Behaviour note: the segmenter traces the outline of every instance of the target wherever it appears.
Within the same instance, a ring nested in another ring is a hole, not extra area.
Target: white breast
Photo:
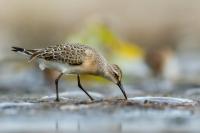
[[[63,73],[70,73],[71,71],[71,66],[70,66],[67,64],[58,63],[58,62],[47,61],[43,59],[38,59],[40,69],[43,70],[46,68],[53,69]]]

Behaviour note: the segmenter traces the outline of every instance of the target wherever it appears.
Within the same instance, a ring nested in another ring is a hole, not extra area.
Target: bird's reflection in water
[[[104,131],[108,132],[115,133],[117,132],[118,133],[122,133],[122,125],[121,123],[101,122],[100,123],[96,122],[87,122],[79,120],[78,120],[74,123],[73,121],[73,124],[68,122],[56,120],[55,123],[55,133],[70,132],[68,131],[76,133],[87,132],[91,132],[89,131],[95,132],[93,131],[102,132],[106,132]]]
[[[56,133],[60,132],[59,131],[59,124],[58,120],[56,120],[55,125],[55,129]]]

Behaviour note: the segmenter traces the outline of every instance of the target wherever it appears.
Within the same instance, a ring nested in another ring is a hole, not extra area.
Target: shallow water
[[[199,110],[199,105],[197,101],[186,99],[180,99],[168,97],[135,97],[131,98],[127,101],[123,99],[116,99],[98,100],[92,102],[88,100],[62,99],[59,103],[52,101],[52,98],[48,99],[45,99],[45,101],[34,99],[25,99],[21,101],[11,102],[0,102],[0,117],[1,115],[0,124],[1,126],[0,131],[3,132],[68,132],[93,132],[91,131],[100,132],[129,132],[133,131],[144,132],[150,131],[155,132],[172,132],[176,131],[179,132],[183,131],[190,132],[200,131],[199,124],[200,119],[200,115],[199,111],[194,111],[195,109]]]
[[[61,100],[59,103],[54,101],[55,97],[54,85],[53,87],[45,83],[44,75],[32,64],[23,64],[23,62],[15,62],[11,61],[6,64],[0,64],[0,132],[17,132],[21,133],[32,132],[42,133],[69,132],[121,132],[151,132],[155,133],[164,132],[183,132],[187,133],[196,132],[200,132],[199,122],[200,124],[200,85],[196,82],[180,82],[176,84],[172,84],[168,82],[160,82],[155,85],[155,81],[150,81],[142,80],[142,83],[127,83],[123,85],[129,97],[128,101],[125,101],[119,88],[112,84],[99,82],[91,84],[86,81],[88,80],[83,80],[84,86],[95,99],[92,103],[83,92],[79,90],[74,80],[60,80],[60,96]]]

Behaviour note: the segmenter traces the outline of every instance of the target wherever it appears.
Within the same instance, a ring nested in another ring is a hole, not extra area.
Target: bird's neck
[[[112,69],[110,64],[105,64],[105,66],[101,68],[101,75],[107,78],[109,76],[110,72],[111,68]]]

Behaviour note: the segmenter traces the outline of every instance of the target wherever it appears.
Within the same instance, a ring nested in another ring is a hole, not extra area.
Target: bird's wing
[[[85,55],[85,47],[80,45],[57,45],[53,46],[50,46],[44,49],[38,51],[34,53],[32,59],[37,58],[35,57],[44,59],[48,61],[52,61],[57,62],[66,63],[70,65],[79,65],[83,63],[83,59]]]

